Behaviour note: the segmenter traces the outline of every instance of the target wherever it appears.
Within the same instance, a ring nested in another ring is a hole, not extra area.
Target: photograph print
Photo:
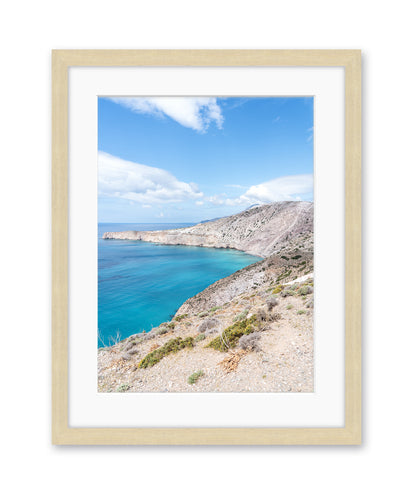
[[[306,96],[292,97],[157,97],[98,97],[98,263],[97,389],[101,393],[174,392],[253,392],[309,393],[314,391],[314,202],[313,184],[314,162],[314,98]]]

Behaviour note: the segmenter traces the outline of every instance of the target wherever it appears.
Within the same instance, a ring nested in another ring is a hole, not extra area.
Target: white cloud
[[[214,122],[219,129],[221,130],[224,119],[216,98],[210,97],[118,97],[109,99],[135,112],[143,114],[148,114],[161,117],[168,116],[183,126],[202,132],[206,131],[210,124]]]
[[[202,201],[196,201],[196,203],[195,204],[199,206],[203,205],[205,203]]]
[[[251,186],[244,194],[236,198],[225,198],[220,195],[211,196],[206,200],[215,205],[224,205],[231,206],[257,204],[265,204],[278,201],[293,200],[301,200],[303,195],[310,195],[313,191],[313,174],[306,174],[304,175],[298,175],[279,177],[266,182]]]
[[[207,200],[209,202],[214,205],[218,205],[217,206],[225,204],[225,199],[223,199],[223,195],[217,195],[216,193],[216,195],[208,197]]]
[[[98,195],[103,196],[118,197],[142,203],[146,205],[152,205],[155,203],[173,203],[191,199],[198,199],[204,196],[196,184],[183,182],[179,180],[169,172],[165,170],[127,161],[103,152],[98,152]]]
[[[246,198],[250,201],[267,203],[276,201],[291,200],[296,199],[296,195],[308,194],[313,191],[313,174],[308,174],[306,175],[296,175],[280,177],[257,185],[251,186],[240,198]]]

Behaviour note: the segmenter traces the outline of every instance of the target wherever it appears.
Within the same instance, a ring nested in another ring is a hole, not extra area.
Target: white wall
[[[0,205],[2,237],[0,278],[2,293],[1,329],[3,338],[0,357],[2,394],[2,489],[9,489],[3,497],[96,497],[105,498],[141,496],[230,497],[305,497],[320,498],[381,497],[409,497],[415,492],[411,474],[415,440],[414,359],[416,349],[414,245],[415,119],[414,18],[409,1],[381,2],[319,0],[290,2],[264,1],[137,1],[73,0],[69,2],[40,0],[7,2],[2,5],[0,34],[1,66],[0,88],[1,158]],[[363,63],[364,325],[363,359],[364,363],[364,444],[357,448],[53,448],[50,441],[50,50],[54,48],[362,48]]]

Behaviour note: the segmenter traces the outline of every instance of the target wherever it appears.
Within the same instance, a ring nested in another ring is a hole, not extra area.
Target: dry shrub
[[[314,300],[313,298],[306,304],[306,308],[314,308]]]
[[[223,369],[226,373],[230,373],[236,370],[241,359],[243,357],[247,354],[247,352],[243,350],[238,350],[240,351],[232,352],[220,362],[218,363]]]
[[[256,313],[257,318],[259,323],[267,321],[267,314],[265,310],[263,309],[258,309]]]
[[[267,299],[266,303],[269,313],[278,303],[278,302],[275,298],[271,297],[272,298]]]
[[[155,350],[160,347],[160,344],[154,343],[150,348],[149,352],[151,352]]]
[[[270,313],[268,318],[270,322],[275,322],[281,319],[281,314],[276,312],[272,312],[274,313]]]
[[[257,332],[250,333],[252,334],[241,336],[238,344],[241,349],[248,351],[255,351],[255,352],[260,350],[258,343],[260,339],[260,334]]]
[[[136,349],[132,349],[128,351],[123,353],[121,357],[123,360],[127,361],[131,359],[132,357],[138,353],[138,350]]]
[[[201,333],[203,333],[212,329],[219,324],[219,323],[218,319],[213,318],[209,318],[209,319],[204,320],[200,326],[199,325],[198,331]]]

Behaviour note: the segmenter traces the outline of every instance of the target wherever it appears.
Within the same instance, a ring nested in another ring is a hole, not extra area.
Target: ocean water
[[[120,339],[139,332],[147,331],[163,322],[170,320],[182,303],[216,281],[260,259],[236,250],[207,248],[187,246],[170,246],[138,241],[102,240],[103,233],[109,231],[138,230],[163,230],[190,226],[193,224],[126,224],[100,223],[98,229],[98,346],[108,345],[119,333]]]

